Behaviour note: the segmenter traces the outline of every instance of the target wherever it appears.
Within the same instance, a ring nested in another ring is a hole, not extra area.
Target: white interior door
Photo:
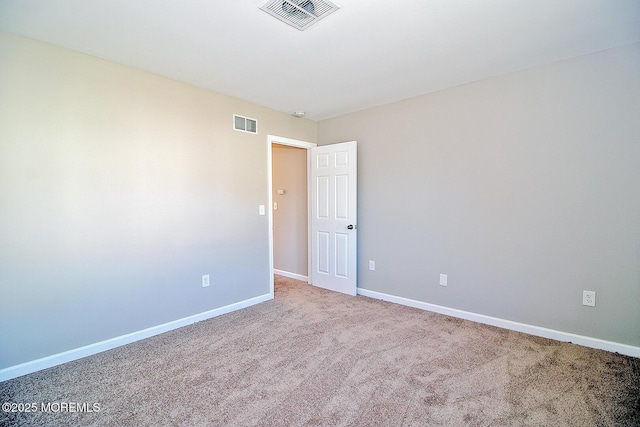
[[[311,269],[310,276],[312,285],[356,296],[357,276],[357,142],[355,141],[341,143],[311,148]]]

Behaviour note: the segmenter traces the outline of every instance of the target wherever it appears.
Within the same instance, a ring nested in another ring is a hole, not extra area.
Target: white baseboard
[[[386,294],[361,288],[357,288],[357,293],[364,296],[391,302],[428,311],[498,327],[528,334],[565,342],[569,342],[587,347],[614,352],[634,357],[640,357],[640,347],[633,346],[589,337],[507,320],[446,307],[410,299]]]
[[[308,276],[304,276],[299,274],[276,269],[274,269],[274,273],[283,276],[307,282],[308,280]]]
[[[198,322],[225,314],[263,302],[274,298],[271,293],[260,296],[194,315],[138,331],[85,346],[6,368],[0,369],[0,382],[48,368],[134,342]]]

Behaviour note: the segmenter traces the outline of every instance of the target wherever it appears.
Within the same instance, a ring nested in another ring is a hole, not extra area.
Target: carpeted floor
[[[0,383],[0,402],[35,403],[36,413],[0,412],[0,425],[102,425],[125,426],[142,425],[317,426],[581,426],[640,426],[640,359],[549,340],[362,297],[351,297],[322,290],[297,281],[277,276],[274,300],[50,369]],[[64,404],[71,402],[76,412],[64,411]],[[42,403],[53,403],[43,412]]]

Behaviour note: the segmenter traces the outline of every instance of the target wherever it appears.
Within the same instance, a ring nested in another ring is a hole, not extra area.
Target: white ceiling
[[[290,113],[299,110],[306,110],[308,118],[319,120],[506,73],[619,46],[640,42],[640,0],[333,0],[341,9],[305,31],[299,31],[258,9],[263,0],[0,0],[0,29],[93,55]]]

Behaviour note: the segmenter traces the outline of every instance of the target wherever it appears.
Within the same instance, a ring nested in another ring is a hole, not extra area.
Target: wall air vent
[[[233,128],[234,130],[257,134],[257,120],[250,118],[237,115],[233,114]]]
[[[336,5],[326,0],[267,0],[259,7],[264,11],[284,22],[302,31],[324,18],[338,9]]]

